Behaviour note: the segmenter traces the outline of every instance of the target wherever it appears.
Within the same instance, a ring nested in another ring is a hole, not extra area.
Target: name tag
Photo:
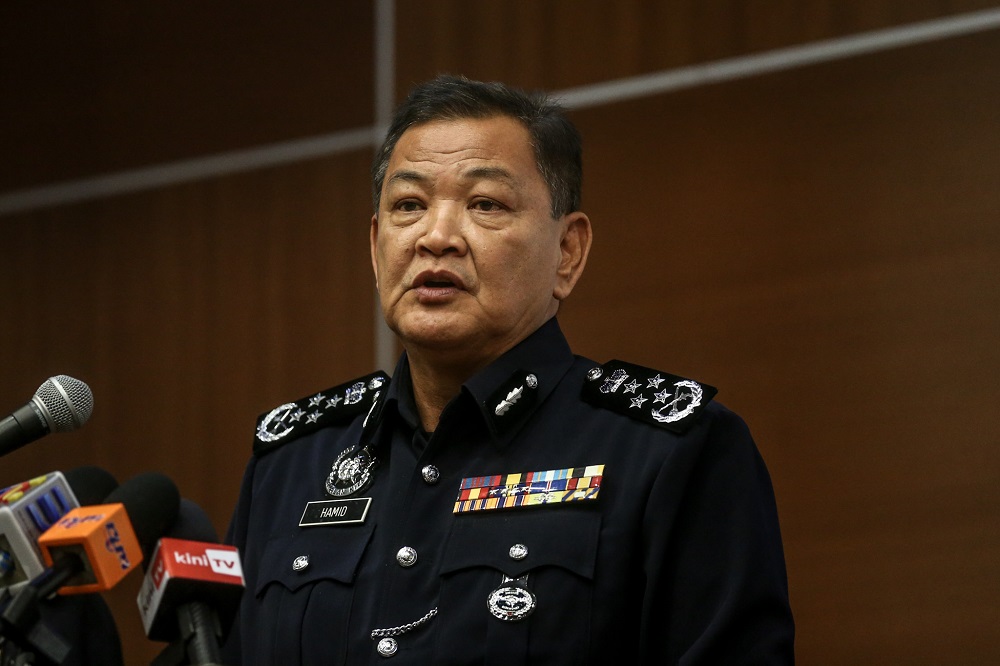
[[[339,499],[320,501],[308,502],[299,523],[299,527],[331,525],[342,525],[364,523],[372,498],[363,498]]]

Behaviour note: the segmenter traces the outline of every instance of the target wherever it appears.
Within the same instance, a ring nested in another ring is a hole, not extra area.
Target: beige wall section
[[[617,356],[719,385],[721,399],[750,421],[778,491],[802,663],[980,663],[1000,653],[996,609],[1000,601],[996,404],[1000,396],[1000,287],[1000,134],[1000,32],[995,31],[575,112],[586,144],[585,207],[596,223],[596,245],[587,273],[561,317],[579,352],[601,360]],[[93,421],[77,433],[54,436],[4,458],[4,482],[87,463],[105,466],[123,479],[145,469],[163,469],[224,528],[249,449],[254,417],[272,406],[371,369],[373,292],[367,252],[368,152],[360,152],[0,218],[0,409],[14,409],[50,374],[69,373],[92,383],[97,403]],[[109,70],[69,60],[18,69],[18,59],[0,58],[0,69],[26,103],[3,105],[0,142],[5,159],[0,191],[102,173],[113,165],[138,165],[344,129],[371,122],[371,2],[331,3],[355,18],[342,22],[313,15],[315,29],[247,10],[240,26],[208,21],[236,41],[192,40],[206,67],[198,83],[174,88],[190,105],[157,107],[143,77],[101,81]],[[972,0],[751,2],[402,2],[397,3],[397,91],[440,70],[555,90],[1000,5]],[[96,43],[108,21],[128,34],[128,15],[104,16],[95,2],[46,22],[49,43]],[[160,648],[142,639],[134,606],[137,577],[111,595],[130,663],[145,663]],[[160,51],[155,82],[192,70],[192,55]],[[90,78],[71,76],[81,67],[125,106],[90,90]],[[140,122],[114,122],[134,100]],[[108,132],[109,145],[95,139],[90,117]],[[179,117],[198,132],[170,134]],[[214,43],[236,46],[211,58]],[[149,31],[148,13],[135,24]]]

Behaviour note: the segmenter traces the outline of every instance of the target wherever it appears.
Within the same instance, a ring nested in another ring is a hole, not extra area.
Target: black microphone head
[[[33,401],[39,409],[51,432],[67,432],[77,429],[89,420],[93,410],[93,395],[88,385],[80,380],[64,375],[58,375],[45,381],[34,394]]]
[[[63,475],[68,483],[80,506],[96,505],[105,503],[105,498],[119,486],[118,481],[111,473],[97,466],[82,466],[64,472]]]
[[[174,482],[160,472],[144,472],[126,481],[104,499],[103,503],[123,503],[145,558],[148,559],[160,538],[173,526],[178,514],[180,502],[180,494]]]
[[[186,498],[181,498],[179,510],[176,521],[165,536],[172,538],[209,543],[219,543],[217,532],[207,513],[196,503]]]

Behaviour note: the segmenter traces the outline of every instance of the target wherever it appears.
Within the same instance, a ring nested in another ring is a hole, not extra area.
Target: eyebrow
[[[502,182],[512,187],[516,187],[518,181],[510,171],[502,167],[490,166],[482,166],[473,168],[461,174],[462,180],[492,180]],[[411,170],[402,170],[394,173],[387,179],[386,186],[398,182],[406,182],[421,183],[430,180],[428,176],[419,172]]]

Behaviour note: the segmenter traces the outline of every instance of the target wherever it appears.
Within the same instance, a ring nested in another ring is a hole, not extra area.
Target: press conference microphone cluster
[[[52,432],[67,432],[80,428],[90,417],[93,410],[93,395],[87,384],[75,378],[64,375],[60,375],[50,378],[43,383],[29,402],[0,421],[0,457]]]
[[[83,506],[70,510],[37,539],[47,568],[12,595],[6,591],[9,601],[0,612],[0,635],[18,644],[22,649],[35,652],[57,664],[64,659],[70,647],[39,623],[39,607],[41,602],[55,593],[66,595],[105,591],[113,587],[148,556],[158,540],[176,521],[180,502],[179,492],[173,482],[161,473],[149,472],[137,476],[115,489],[98,505]]]
[[[43,572],[46,566],[38,541],[41,535],[72,509],[101,502],[118,487],[118,481],[108,472],[96,466],[85,466],[72,469],[64,473],[58,471],[36,477],[0,490],[0,588],[16,588]]]
[[[137,600],[146,635],[150,639],[170,643],[153,662],[153,666],[208,666],[221,664],[220,645],[224,637],[224,629],[230,626],[236,614],[245,584],[237,548],[220,544],[213,525],[204,510],[190,500],[182,499],[177,521],[166,537],[161,539],[148,567]]]

